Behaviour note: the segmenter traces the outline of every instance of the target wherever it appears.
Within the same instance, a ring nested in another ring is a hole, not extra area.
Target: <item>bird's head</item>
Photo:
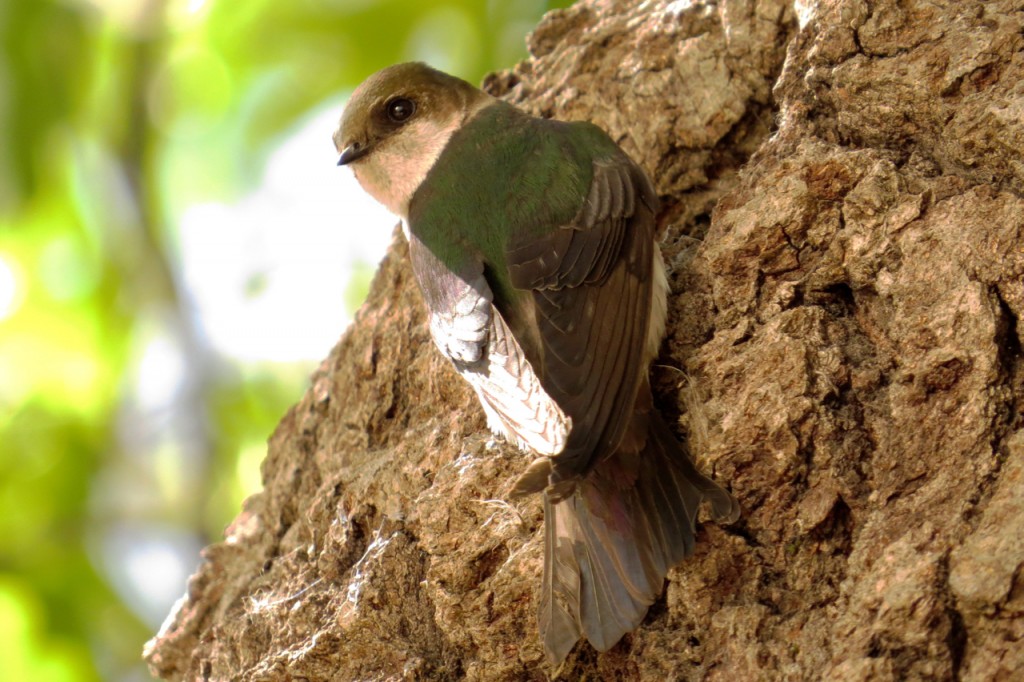
[[[474,113],[494,99],[464,81],[420,63],[405,63],[386,68],[367,78],[353,93],[344,111],[333,139],[340,156],[338,164],[350,166],[359,182],[367,192],[395,214],[406,218],[409,201],[451,137]]]

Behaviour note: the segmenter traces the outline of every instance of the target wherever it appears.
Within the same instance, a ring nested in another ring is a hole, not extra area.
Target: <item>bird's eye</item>
[[[386,103],[386,114],[390,120],[397,123],[401,123],[409,119],[415,111],[416,107],[414,102],[409,99],[401,97],[397,97]]]

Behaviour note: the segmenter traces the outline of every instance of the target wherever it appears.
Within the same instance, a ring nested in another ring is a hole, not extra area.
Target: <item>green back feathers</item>
[[[533,118],[500,101],[483,109],[460,130],[456,132],[410,202],[409,223],[412,230],[438,257],[455,271],[460,261],[473,253],[499,274],[505,269],[505,248],[510,239],[528,235],[542,235],[569,224],[577,216],[592,181],[593,159],[622,154],[605,133],[589,123],[569,123]]]

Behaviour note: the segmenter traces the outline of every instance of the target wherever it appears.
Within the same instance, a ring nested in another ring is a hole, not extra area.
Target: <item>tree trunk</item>
[[[579,679],[1007,679],[1024,674],[1024,379],[1020,327],[1024,298],[1024,1],[828,0],[791,4],[777,0],[722,0],[717,3],[591,1],[548,15],[529,40],[532,59],[487,80],[489,90],[536,114],[595,121],[650,172],[662,197],[671,293],[668,337],[653,376],[660,404],[703,467],[737,494],[745,514],[733,527],[702,526],[695,555],[670,572],[665,593],[641,627],[604,655],[580,644],[559,672],[545,664],[534,619],[541,574],[540,500],[509,503],[503,499],[529,457],[489,437],[476,399],[429,342],[424,309],[398,236],[355,323],[313,378],[313,386],[277,428],[263,467],[265,490],[249,500],[221,543],[209,547],[184,599],[145,654],[154,672],[169,679]]]

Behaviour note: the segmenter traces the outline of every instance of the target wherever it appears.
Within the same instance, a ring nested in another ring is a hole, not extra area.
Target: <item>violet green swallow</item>
[[[546,657],[558,665],[582,636],[603,652],[638,625],[662,590],[666,571],[692,551],[698,505],[707,498],[716,519],[733,522],[740,513],[734,497],[699,472],[653,406],[648,372],[664,333],[667,285],[655,220],[659,202],[648,176],[600,128],[585,122],[568,123],[532,117],[465,82],[417,62],[392,66],[372,75],[353,92],[334,137],[341,164],[350,166],[363,189],[402,219],[415,274],[429,309],[430,332],[437,347],[476,392],[492,430],[538,456],[515,483],[512,495],[543,492],[545,519],[544,577],[539,602],[539,626]]]

